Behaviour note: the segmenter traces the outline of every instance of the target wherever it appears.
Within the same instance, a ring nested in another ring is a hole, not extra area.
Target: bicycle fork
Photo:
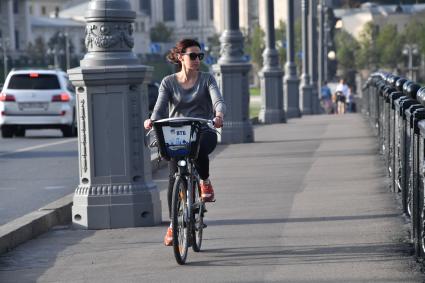
[[[183,180],[186,184],[186,200],[185,198],[186,203],[185,207],[184,216],[185,223],[189,223],[189,235],[192,228],[192,221],[190,221],[191,216],[193,212],[193,186],[191,181],[190,172],[186,159],[182,159],[177,162],[178,172],[177,171],[176,181],[178,177],[179,178]]]

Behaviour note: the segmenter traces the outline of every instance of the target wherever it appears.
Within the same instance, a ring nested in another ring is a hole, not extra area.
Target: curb
[[[40,235],[46,232],[54,226],[61,225],[68,225],[72,220],[72,211],[73,197],[74,193],[72,193],[43,207],[38,210],[25,215],[12,221],[0,226],[0,255],[10,251],[19,245]],[[155,172],[163,167],[168,163],[164,160],[158,161],[158,157],[151,160],[152,172]]]

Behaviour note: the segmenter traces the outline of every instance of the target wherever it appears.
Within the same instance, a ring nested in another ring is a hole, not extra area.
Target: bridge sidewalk
[[[408,240],[406,225],[394,196],[387,189],[387,180],[381,160],[377,153],[376,140],[366,122],[360,115],[351,114],[342,116],[311,116],[290,120],[288,124],[258,126],[255,130],[255,143],[221,146],[216,151],[211,170],[217,197],[217,203],[208,205],[207,222],[202,253],[189,252],[187,267],[176,265],[171,248],[162,246],[162,239],[168,224],[165,192],[167,171],[161,169],[154,176],[161,190],[164,225],[155,227],[93,231],[72,230],[68,227],[58,227],[0,257],[0,282],[266,282],[423,282],[425,278],[411,255],[412,250]]]

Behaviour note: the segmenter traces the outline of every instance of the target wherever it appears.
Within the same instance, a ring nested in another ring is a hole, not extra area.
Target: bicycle
[[[186,262],[189,246],[191,246],[194,252],[200,252],[202,243],[203,230],[206,226],[203,221],[204,215],[206,211],[205,203],[201,200],[200,181],[199,176],[196,170],[193,162],[197,157],[199,149],[201,125],[207,125],[212,129],[213,121],[199,118],[178,117],[180,118],[170,118],[153,121],[153,128],[157,135],[156,143],[161,157],[167,160],[176,160],[178,170],[176,173],[172,196],[172,201],[171,218],[173,234],[173,250],[175,258],[178,264],[182,265]]]

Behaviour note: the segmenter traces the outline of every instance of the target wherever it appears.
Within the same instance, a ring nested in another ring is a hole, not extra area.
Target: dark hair
[[[196,46],[200,48],[201,50],[201,46],[199,42],[193,39],[183,39],[176,43],[176,46],[169,50],[169,52],[166,57],[168,61],[178,66],[179,71],[182,68],[181,63],[178,59],[178,54],[183,53],[185,53],[186,49],[190,47]]]

